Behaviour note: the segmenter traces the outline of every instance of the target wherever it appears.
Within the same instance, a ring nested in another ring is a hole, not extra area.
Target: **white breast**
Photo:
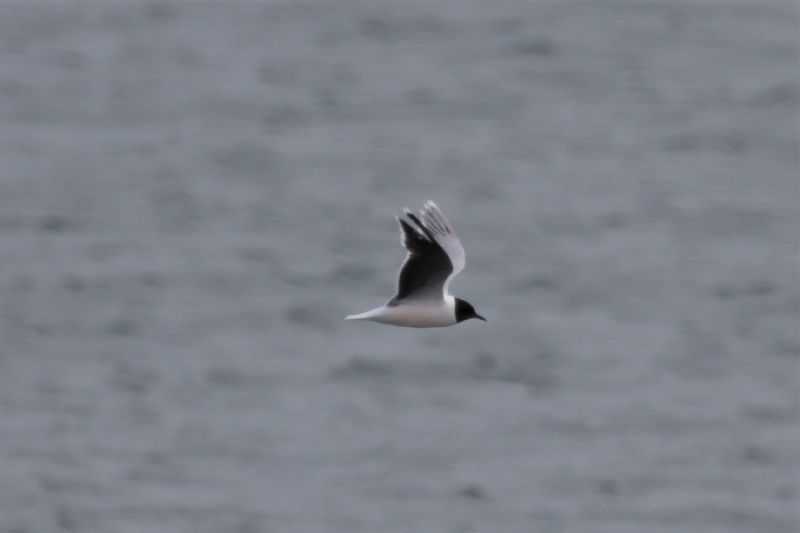
[[[398,305],[385,307],[374,310],[367,319],[385,324],[419,328],[448,326],[456,323],[455,314],[455,302],[451,295],[437,305],[438,302],[423,301],[417,302],[411,301],[403,302]]]

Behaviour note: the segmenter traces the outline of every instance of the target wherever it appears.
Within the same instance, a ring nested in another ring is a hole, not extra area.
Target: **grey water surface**
[[[798,4],[792,1],[294,1],[5,1],[0,6],[0,533],[191,533],[328,532],[647,533],[797,532],[798,528],[800,314]],[[444,329],[417,330],[343,321],[343,316],[382,304],[393,294],[395,273],[404,256],[393,215],[436,199],[459,233],[467,252],[467,267],[450,288],[488,318]]]

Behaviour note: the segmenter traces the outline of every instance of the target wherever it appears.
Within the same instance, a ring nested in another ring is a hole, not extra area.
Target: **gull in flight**
[[[448,290],[449,282],[465,267],[465,255],[464,250],[452,227],[434,202],[429,200],[424,205],[419,217],[406,208],[403,212],[410,222],[402,218],[397,218],[401,232],[401,240],[408,254],[399,272],[396,295],[383,306],[360,314],[346,316],[346,320],[367,320],[390,325],[423,328],[450,326],[472,318],[487,320],[478,314],[470,303],[449,294]]]

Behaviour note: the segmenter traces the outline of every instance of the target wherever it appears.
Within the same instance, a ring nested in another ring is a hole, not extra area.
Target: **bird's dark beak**
[[[487,321],[483,316],[479,315],[476,313],[473,317],[481,320],[485,322]]]

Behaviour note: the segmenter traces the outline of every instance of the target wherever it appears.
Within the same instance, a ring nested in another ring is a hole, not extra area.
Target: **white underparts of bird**
[[[421,328],[449,326],[473,318],[485,321],[468,302],[450,295],[448,291],[449,282],[465,267],[465,252],[452,227],[436,204],[430,200],[424,204],[419,216],[404,208],[405,218],[397,218],[400,225],[401,241],[408,253],[399,271],[397,283],[397,293],[385,305],[360,314],[346,316],[346,320],[366,320],[390,325]]]

